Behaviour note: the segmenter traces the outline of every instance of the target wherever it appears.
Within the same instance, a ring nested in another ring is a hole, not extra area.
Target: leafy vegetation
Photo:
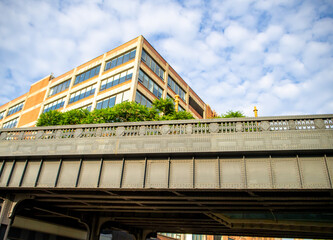
[[[36,126],[68,125],[101,123],[124,122],[150,121],[169,120],[193,119],[191,113],[183,111],[176,113],[173,103],[171,99],[161,99],[153,101],[153,107],[149,108],[140,104],[133,102],[125,102],[118,104],[111,108],[100,109],[96,109],[91,112],[87,110],[79,110],[77,109],[62,113],[56,110],[51,111],[41,114],[37,122]]]
[[[242,113],[244,112],[238,111],[234,111],[230,110],[228,111],[224,114],[221,114],[221,118],[232,118],[247,117]]]
[[[165,99],[155,100],[153,103],[153,107],[157,109],[160,112],[162,116],[171,115],[175,113],[175,107],[173,102],[174,101],[169,98]]]

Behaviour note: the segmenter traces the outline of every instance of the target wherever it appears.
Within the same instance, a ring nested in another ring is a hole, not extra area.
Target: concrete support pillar
[[[2,240],[7,239],[14,214],[13,216],[13,209],[15,205],[15,202],[10,200],[10,199],[5,198],[3,203],[2,206],[0,214],[0,240]]]
[[[87,235],[88,235],[87,238],[88,236],[87,240],[99,240],[100,236],[100,222],[98,216],[94,215],[91,220],[89,226],[89,231]]]
[[[3,202],[0,214],[0,240],[6,240],[8,236],[10,229],[11,226],[14,220],[15,214],[15,212],[17,208],[18,203],[26,199],[31,199],[31,195],[18,194],[16,195],[7,195],[4,199],[3,197]]]

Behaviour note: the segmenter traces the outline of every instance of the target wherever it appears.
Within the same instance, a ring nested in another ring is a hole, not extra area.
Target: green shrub
[[[60,112],[56,110],[52,110],[45,113],[42,113],[37,121],[36,127],[37,126],[47,126],[62,125],[63,119],[63,114]]]
[[[111,108],[100,109],[96,109],[91,112],[87,110],[79,110],[77,109],[62,113],[55,110],[41,114],[37,122],[37,126],[67,125],[82,124],[110,123],[115,122],[130,122],[147,121],[170,120],[189,119],[193,119],[191,113],[183,111],[179,112],[175,112],[174,106],[171,99],[162,100],[155,100],[151,109],[143,105],[132,102],[125,102],[118,104]],[[159,113],[162,113],[160,117]]]
[[[84,119],[87,118],[88,115],[90,115],[90,113],[89,111],[85,109],[86,110],[79,109],[75,109],[67,112],[62,113],[63,115],[62,120],[62,124],[60,125],[73,125],[80,124],[84,123]]]

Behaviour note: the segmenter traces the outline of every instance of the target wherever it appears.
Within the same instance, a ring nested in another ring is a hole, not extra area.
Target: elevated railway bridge
[[[126,239],[125,232],[139,240],[158,232],[286,237],[315,238],[333,238],[333,192],[332,188],[333,164],[333,115],[310,115],[302,116],[246,118],[101,124],[87,125],[43,127],[15,129],[0,129],[0,195],[3,201],[0,216],[1,232],[0,239],[24,239],[24,235],[33,233],[37,240],[41,236],[59,236],[51,239],[99,239],[100,233],[112,233],[114,239]]]

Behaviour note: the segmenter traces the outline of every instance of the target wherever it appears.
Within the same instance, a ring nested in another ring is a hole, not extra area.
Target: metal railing
[[[195,135],[218,134],[225,134],[245,132],[250,134],[254,132],[281,131],[302,131],[325,130],[333,130],[333,114],[325,115],[311,115],[289,116],[270,117],[248,118],[232,118],[226,119],[222,118],[216,119],[192,120],[161,121],[139,122],[113,123],[81,125],[52,126],[44,127],[1,129],[0,141],[24,140],[49,139],[80,138],[113,137],[127,137],[144,136],[167,135]]]

